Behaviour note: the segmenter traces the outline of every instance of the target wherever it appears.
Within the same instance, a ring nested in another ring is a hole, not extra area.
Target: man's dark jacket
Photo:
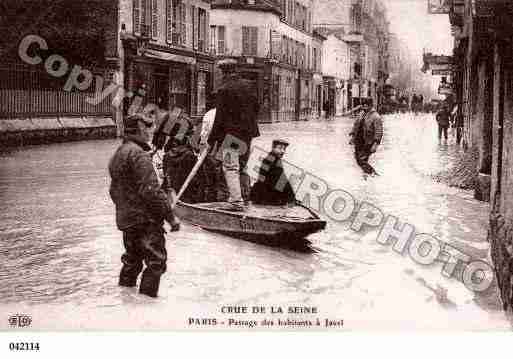
[[[218,91],[216,101],[216,115],[213,127],[207,142],[212,146],[217,142],[219,146],[222,144],[226,135],[233,136],[249,145],[252,139],[260,135],[257,122],[259,107],[258,100],[255,91],[249,81],[242,79],[237,75],[230,75],[225,81]]]
[[[368,149],[375,143],[380,144],[382,140],[383,136],[383,125],[382,120],[377,111],[373,107],[370,110],[358,118],[353,125],[353,130],[349,133],[354,136],[354,142],[356,148],[364,148]]]
[[[449,111],[445,109],[443,109],[439,111],[436,116],[436,120],[439,126],[442,127],[449,127],[450,121],[450,117],[451,115]]]
[[[171,223],[174,219],[171,206],[165,193],[161,188],[149,153],[150,147],[140,138],[136,136],[127,136],[124,140],[111,159],[109,165],[109,171],[111,178],[110,195],[116,207],[116,221],[118,229],[122,231],[138,225],[153,223],[159,225],[163,224],[163,219]]]
[[[251,201],[257,204],[272,205],[283,205],[295,202],[295,194],[289,182],[284,173],[282,165],[282,161],[271,153],[266,157],[262,162],[259,172],[259,179],[253,186],[251,190]]]

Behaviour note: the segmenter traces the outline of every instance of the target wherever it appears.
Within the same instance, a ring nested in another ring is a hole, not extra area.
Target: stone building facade
[[[476,165],[477,173],[475,198],[491,202],[490,227],[488,237],[490,244],[490,258],[493,263],[504,309],[513,315],[513,78],[513,24],[510,20],[513,16],[513,3],[509,0],[451,0],[449,16],[455,41],[453,56],[453,82],[455,98],[464,120],[464,144],[467,149],[479,153]]]
[[[324,94],[325,104],[329,115],[341,116],[347,110],[350,104],[350,98],[349,94],[350,90],[350,62],[351,54],[349,45],[345,42],[337,32],[322,28],[317,30],[325,35],[326,39],[323,45],[323,58],[322,69],[324,80]]]
[[[212,48],[218,59],[229,57],[237,59],[238,63],[237,70],[242,76],[252,82],[260,104],[259,122],[267,122],[305,120],[318,115],[318,97],[314,83],[319,80],[321,57],[320,44],[323,39],[313,35],[312,21],[311,23],[313,0],[275,0],[271,1],[255,0],[217,0],[212,3],[211,26],[211,40]],[[215,88],[221,82],[219,72],[215,80]]]
[[[315,7],[314,22],[316,28],[335,34],[349,45],[350,76],[349,83],[345,85],[348,96],[348,103],[350,107],[358,105],[363,98],[372,98],[377,105],[381,97],[381,92],[388,77],[388,47],[389,25],[385,8],[382,0],[318,0]]]
[[[143,93],[143,105],[153,104],[164,110],[175,107],[180,107],[193,118],[199,119],[206,112],[206,103],[212,91],[214,59],[210,52],[209,35],[210,1],[204,0],[120,0],[119,17],[119,39],[118,43],[119,67],[117,82],[124,84],[125,91],[131,91],[139,94]],[[120,111],[127,113],[130,101],[126,99],[125,104]]]

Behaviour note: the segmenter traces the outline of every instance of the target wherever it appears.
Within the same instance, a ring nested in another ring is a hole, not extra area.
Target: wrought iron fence
[[[45,71],[37,67],[18,64],[11,64],[7,65],[0,65],[0,117],[28,117],[54,115],[110,115],[112,111],[111,105],[112,99],[111,94],[100,101],[100,93],[95,93],[96,85],[93,81],[88,89],[84,91],[77,90],[65,91],[64,87],[67,78],[66,74],[59,78],[50,75]],[[101,69],[95,69],[93,73],[100,76],[106,80],[105,71]],[[109,84],[105,83],[104,87]]]

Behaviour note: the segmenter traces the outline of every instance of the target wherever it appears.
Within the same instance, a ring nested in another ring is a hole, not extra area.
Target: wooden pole
[[[208,153],[209,149],[207,146],[200,155],[198,159],[198,160],[185,181],[180,190],[174,199],[173,208],[179,200],[198,171],[200,167],[205,159]]]

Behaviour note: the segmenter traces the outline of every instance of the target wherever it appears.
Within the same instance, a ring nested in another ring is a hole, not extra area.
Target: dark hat
[[[289,146],[289,143],[286,141],[282,139],[274,139],[272,142],[272,147],[274,147],[278,145],[284,145],[285,147]]]
[[[145,115],[140,113],[135,114],[124,117],[124,125],[125,131],[128,130],[134,130],[138,128],[138,122],[141,121],[147,125],[152,125],[154,121],[149,117]]]

